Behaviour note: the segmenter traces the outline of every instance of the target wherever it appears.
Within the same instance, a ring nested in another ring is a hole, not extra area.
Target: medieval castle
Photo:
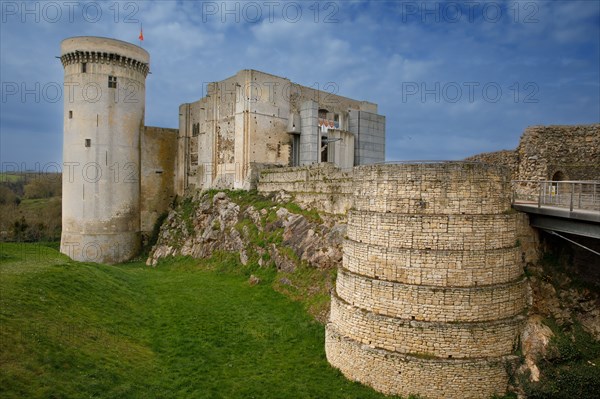
[[[150,232],[158,216],[167,209],[175,195],[183,195],[187,190],[212,188],[249,189],[255,185],[259,170],[277,166],[299,166],[328,161],[343,168],[384,161],[385,145],[385,118],[377,113],[377,104],[351,99],[292,83],[287,79],[252,70],[244,70],[225,80],[210,84],[205,98],[179,107],[179,130],[144,126],[145,96],[145,80],[149,70],[150,55],[140,47],[118,40],[95,37],[76,37],[63,40],[61,47],[61,59],[65,72],[65,87],[98,88],[92,100],[88,90],[68,90],[64,106],[64,163],[68,170],[63,186],[63,220],[62,251],[75,259],[114,263],[130,259],[140,250],[141,234]]]
[[[596,179],[600,172],[600,125],[536,127],[527,129],[517,150],[481,155],[468,162],[383,165],[385,145],[385,117],[377,113],[377,104],[354,100],[292,83],[287,79],[248,69],[208,86],[205,98],[179,107],[179,129],[170,129],[144,126],[145,79],[149,71],[150,55],[138,46],[112,39],[93,37],[72,37],[61,42],[61,59],[65,72],[65,87],[94,86],[103,94],[90,101],[85,91],[72,91],[72,96],[65,96],[64,117],[63,231],[60,250],[75,260],[117,263],[137,255],[143,235],[151,231],[159,215],[168,209],[174,198],[189,191],[212,188],[245,189],[256,188],[263,193],[290,191],[301,204],[346,217],[348,232],[326,332],[327,360],[349,377],[390,394],[420,394],[430,398],[482,398],[504,393],[508,382],[506,365],[511,363],[526,310],[527,292],[523,272],[524,252],[519,220],[527,217],[511,210],[511,180]]]

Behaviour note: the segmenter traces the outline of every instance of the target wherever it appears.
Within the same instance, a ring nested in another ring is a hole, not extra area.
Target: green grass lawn
[[[237,264],[233,256],[222,254],[206,261],[181,259],[163,263],[156,268],[149,268],[140,263],[111,266],[73,262],[52,248],[31,244],[0,244],[0,397],[7,398],[377,398],[385,397],[370,389],[347,380],[327,363],[324,353],[324,328],[307,315],[301,303],[294,302],[271,288],[276,272],[264,269],[248,270]],[[263,279],[259,285],[252,286],[247,282],[250,271]]]

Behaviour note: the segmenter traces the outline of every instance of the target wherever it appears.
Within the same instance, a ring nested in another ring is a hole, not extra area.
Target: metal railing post
[[[544,186],[542,182],[540,182],[540,186],[538,200],[538,208],[541,208],[541,203],[542,199],[543,191]]]
[[[570,204],[570,210],[572,213],[573,209],[573,199],[575,192],[575,184],[573,183],[571,183],[571,187]]]

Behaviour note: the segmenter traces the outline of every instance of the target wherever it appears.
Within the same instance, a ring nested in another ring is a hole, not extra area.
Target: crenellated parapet
[[[88,63],[111,64],[119,67],[132,69],[140,72],[146,77],[149,72],[149,67],[148,63],[145,63],[130,57],[115,53],[111,53],[95,51],[82,51],[76,50],[76,51],[64,54],[60,57],[63,67],[74,64]]]

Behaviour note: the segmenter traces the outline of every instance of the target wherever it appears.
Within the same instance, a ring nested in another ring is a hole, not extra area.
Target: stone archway
[[[557,170],[552,176],[551,180],[552,182],[550,187],[551,191],[550,191],[553,201],[560,201],[560,197],[567,188],[567,184],[559,183],[560,182],[568,180],[567,177],[563,171]]]
[[[558,170],[560,171],[556,171],[552,176],[551,180],[554,181],[562,181],[567,180],[567,178],[563,171]]]

